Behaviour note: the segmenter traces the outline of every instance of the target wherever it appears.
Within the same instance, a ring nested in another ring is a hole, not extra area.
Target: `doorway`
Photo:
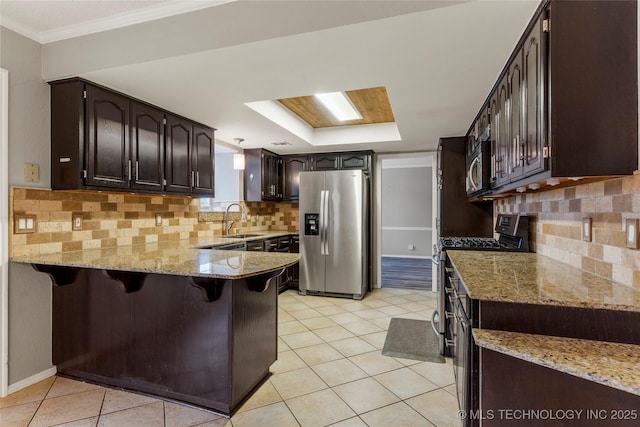
[[[403,154],[378,155],[379,199],[378,210],[378,241],[379,265],[378,284],[382,287],[433,290],[435,272],[432,266],[432,247],[435,240],[434,231],[435,208],[434,195],[435,153],[403,153]]]

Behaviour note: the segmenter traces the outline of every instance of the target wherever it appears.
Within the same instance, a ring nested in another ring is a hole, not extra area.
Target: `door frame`
[[[437,239],[436,217],[438,213],[437,198],[437,151],[426,151],[424,152],[401,153],[387,154],[377,154],[375,162],[375,190],[372,210],[374,217],[374,232],[372,237],[373,253],[374,253],[372,261],[374,266],[375,280],[372,284],[372,288],[382,288],[382,282],[381,278],[382,272],[381,263],[382,249],[382,239],[381,241],[382,227],[381,215],[382,207],[382,159],[410,159],[418,156],[431,157],[432,167],[432,211],[431,232],[432,242],[436,243]],[[432,268],[432,291],[436,293],[438,284],[438,268]]]
[[[8,256],[9,222],[8,218],[9,206],[8,160],[8,71],[0,67],[0,305],[0,397],[5,397],[8,393],[8,297]]]

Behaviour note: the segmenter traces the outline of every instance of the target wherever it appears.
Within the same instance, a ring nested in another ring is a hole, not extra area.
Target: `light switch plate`
[[[36,215],[16,214],[14,217],[14,233],[17,234],[34,233],[36,225]]]
[[[161,214],[156,214],[156,221],[155,219],[156,226],[162,226],[162,222],[163,222]]]
[[[587,241],[588,242],[592,241],[592,218],[590,217],[583,217],[582,220],[582,237],[583,241]]]
[[[638,249],[638,224],[639,220],[636,218],[627,218],[625,221],[626,247],[636,249]]]

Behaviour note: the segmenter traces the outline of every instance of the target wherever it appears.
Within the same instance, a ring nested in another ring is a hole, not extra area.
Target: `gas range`
[[[439,246],[441,250],[454,250],[458,249],[462,250],[466,249],[475,250],[500,250],[500,244],[496,239],[483,237],[444,237],[439,240]]]
[[[496,223],[495,230],[499,235],[498,239],[487,237],[466,237],[450,236],[438,238],[438,250],[470,250],[493,251],[521,251],[526,252],[529,250],[528,239],[528,217],[510,214],[499,214]]]
[[[529,252],[529,219],[526,215],[510,214],[498,214],[496,220],[494,231],[499,235],[498,239],[487,237],[470,237],[448,236],[440,237],[434,248],[433,262],[438,265],[439,273],[438,309],[434,310],[431,321],[434,331],[438,337],[440,353],[446,356],[453,356],[455,347],[453,343],[454,335],[452,325],[453,319],[458,319],[459,316],[454,315],[454,305],[446,289],[447,283],[451,284],[451,280],[447,278],[448,271],[452,269],[447,267],[449,262],[447,252],[453,250],[501,251],[524,252]]]

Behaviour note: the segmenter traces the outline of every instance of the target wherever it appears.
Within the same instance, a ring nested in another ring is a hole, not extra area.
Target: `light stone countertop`
[[[634,345],[550,336],[491,330],[473,329],[473,336],[478,346],[578,377],[640,396],[640,345]]]
[[[76,251],[42,255],[28,255],[10,258],[12,262],[74,267],[187,276],[233,279],[244,278],[285,268],[299,261],[300,255],[296,253],[288,253],[201,249],[202,247],[220,245],[250,240],[256,240],[293,234],[288,232],[257,232],[258,236],[244,239],[222,237],[178,240],[117,247]]]
[[[640,311],[640,291],[617,283],[535,253],[522,253],[483,251],[451,250],[446,253],[458,271],[472,299],[483,301],[507,302],[584,308],[607,309],[625,311]]]

